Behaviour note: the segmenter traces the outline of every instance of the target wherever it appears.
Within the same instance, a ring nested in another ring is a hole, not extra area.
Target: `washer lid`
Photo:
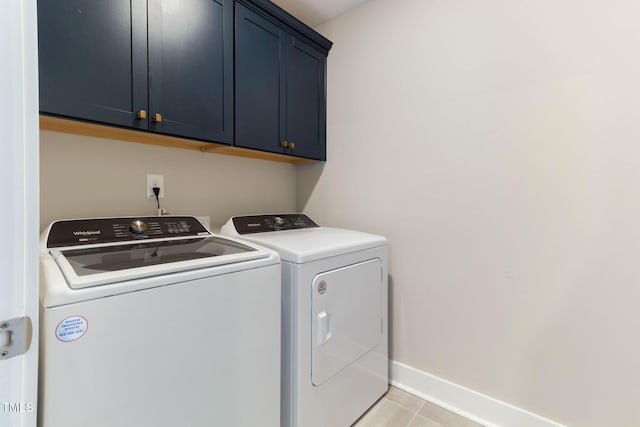
[[[142,241],[138,243],[116,243],[100,245],[92,245],[50,249],[50,253],[61,270],[71,288],[77,289],[140,278],[167,274],[182,271],[234,263],[267,257],[268,253],[224,238],[208,236],[210,237],[192,237]]]
[[[295,263],[304,263],[330,257],[386,245],[387,241],[385,237],[351,230],[326,227],[307,228],[251,234],[239,236],[239,238],[250,241],[274,250],[278,252],[282,260]]]

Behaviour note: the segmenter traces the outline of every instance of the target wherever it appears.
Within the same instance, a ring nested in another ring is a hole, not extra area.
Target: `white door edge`
[[[38,245],[39,220],[38,203],[39,155],[37,37],[37,0],[9,0],[3,3],[3,12],[0,16],[0,55],[3,59],[3,65],[0,69],[0,131],[2,151],[0,158],[0,198],[3,202],[3,207],[0,211],[0,222],[3,226],[0,246],[0,321],[25,316],[31,318],[32,332],[31,342],[26,354],[0,361],[0,418],[0,425],[10,427],[32,427],[36,426],[38,341]]]

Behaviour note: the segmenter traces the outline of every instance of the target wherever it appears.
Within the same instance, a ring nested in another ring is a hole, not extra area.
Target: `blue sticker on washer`
[[[60,341],[67,342],[75,341],[83,336],[87,330],[88,326],[88,322],[84,317],[80,316],[72,316],[65,319],[59,323],[56,329],[56,336]]]

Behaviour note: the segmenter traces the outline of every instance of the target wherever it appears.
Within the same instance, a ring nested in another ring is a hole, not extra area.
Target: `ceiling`
[[[366,0],[272,0],[272,2],[279,6],[309,26],[314,27],[333,18],[365,1]]]

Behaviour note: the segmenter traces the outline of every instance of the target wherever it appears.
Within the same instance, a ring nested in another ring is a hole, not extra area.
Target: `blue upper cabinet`
[[[308,159],[326,160],[326,58],[333,43],[267,0],[38,0],[40,109],[43,114],[210,142],[214,142]]]
[[[38,0],[40,100],[40,110],[44,113],[145,130],[176,136],[231,144],[233,140],[233,0],[64,0]]]
[[[236,1],[235,20],[235,86],[236,146],[319,160],[326,160],[326,59],[331,43],[291,16],[274,6],[270,1]]]

